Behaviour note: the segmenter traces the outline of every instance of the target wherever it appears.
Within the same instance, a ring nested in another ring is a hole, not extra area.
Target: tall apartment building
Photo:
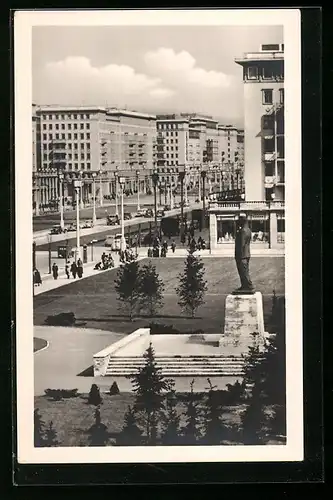
[[[92,173],[97,173],[96,196],[101,186],[103,196],[114,192],[116,188],[116,175],[122,175],[126,177],[126,189],[135,189],[139,187],[140,191],[148,188],[155,160],[154,153],[156,141],[156,116],[126,110],[110,109],[99,107],[77,107],[41,106],[36,109],[37,125],[37,146],[39,150],[39,159],[37,166],[40,188],[40,204],[44,205],[57,198],[59,191],[58,175],[61,171],[64,175],[64,197],[71,199],[73,195],[73,179],[79,177],[83,180],[83,199],[88,200],[92,195]]]
[[[220,176],[223,171],[229,187],[231,175],[238,166],[242,167],[239,161],[239,151],[243,145],[237,142],[238,131],[235,127],[219,125],[218,121],[209,116],[192,113],[182,113],[178,115],[157,115],[157,167],[162,181],[173,183],[177,181],[177,175],[180,165],[185,165],[188,174],[187,179],[188,185],[193,186],[198,184],[200,176],[200,171],[203,167],[208,170],[208,181],[212,187],[221,186]]]
[[[259,52],[244,54],[242,58],[237,58],[235,62],[243,67],[244,97],[245,171],[245,196],[247,201],[262,201],[272,199],[272,193],[276,200],[284,200],[284,169],[285,165],[284,158],[284,44],[261,45]]]

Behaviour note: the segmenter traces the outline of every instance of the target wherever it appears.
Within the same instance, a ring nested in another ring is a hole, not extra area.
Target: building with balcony
[[[38,150],[37,175],[40,179],[39,184],[44,186],[41,192],[40,205],[44,206],[57,199],[59,192],[57,176],[60,172],[64,174],[64,198],[70,204],[74,195],[72,179],[79,177],[83,180],[83,199],[88,202],[92,195],[92,173],[97,173],[96,196],[100,196],[99,189],[103,197],[115,192],[117,175],[123,175],[126,179],[125,189],[134,191],[138,188],[142,192],[149,188],[151,176],[155,160],[156,128],[156,117],[152,115],[113,108],[89,107],[38,106],[35,111],[37,123],[37,144]]]
[[[243,67],[244,97],[245,179],[245,194],[246,200],[253,200],[262,201],[272,199],[272,194],[275,200],[284,200],[284,170],[285,166],[284,149],[284,45],[280,44],[261,45],[259,52],[245,54],[234,61]]]

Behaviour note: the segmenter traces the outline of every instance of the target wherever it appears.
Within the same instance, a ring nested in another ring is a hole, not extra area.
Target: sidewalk
[[[234,257],[234,248],[228,248],[208,250],[195,251],[193,255],[199,255],[203,258],[212,257]],[[262,257],[285,256],[285,249],[283,248],[274,249],[260,248],[251,248],[251,257]],[[188,249],[186,247],[182,248],[176,248],[174,253],[169,249],[167,253],[167,258],[173,258],[186,257],[188,253]]]

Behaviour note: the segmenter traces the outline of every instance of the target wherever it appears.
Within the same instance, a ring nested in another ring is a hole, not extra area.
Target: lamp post
[[[136,172],[137,188],[137,211],[141,210],[140,209],[140,182],[139,180],[140,172],[138,169]]]
[[[96,214],[96,183],[95,185],[96,173],[94,172],[92,173],[93,185],[93,224],[95,227],[96,223],[96,219],[97,221]]]
[[[167,181],[166,183],[165,181],[164,188],[164,196],[165,206],[167,205],[168,189]]]
[[[76,204],[76,247],[75,255],[76,262],[80,257],[81,259],[80,240],[80,216],[79,205],[78,200],[80,195],[80,191],[82,186],[82,181],[77,179],[75,180],[74,181],[74,188],[76,192],[77,203]]]
[[[205,213],[206,209],[205,204],[205,198],[206,194],[205,191],[205,181],[207,173],[205,170],[203,170],[201,171],[202,185],[203,194],[202,217],[202,228],[206,227],[205,226]]]
[[[198,198],[200,202],[201,200],[201,180],[200,167],[198,167]]]
[[[102,184],[102,169],[100,169],[99,172],[100,187],[99,188],[100,202],[100,206],[103,206],[103,201]]]
[[[125,177],[120,176],[122,177],[119,177],[119,182],[121,189],[121,251],[124,251],[126,248],[126,243],[124,229],[124,188],[126,180]]]
[[[162,204],[162,187],[160,182],[158,187],[159,189],[159,205],[161,208]]]
[[[185,171],[185,167],[184,165],[179,167],[179,176],[181,187],[181,203],[180,201],[181,209],[181,225],[180,232],[181,242],[183,242],[184,222],[184,185]]]
[[[116,172],[114,173],[115,177],[115,215],[118,216],[119,216],[118,205],[118,173]]]
[[[52,250],[51,246],[52,240],[52,236],[50,235],[47,236],[48,244],[48,272],[50,275],[52,271],[51,266]]]
[[[154,193],[154,228],[155,236],[157,236],[157,194],[156,192],[158,180],[159,176],[157,170],[154,170],[152,176],[153,185]]]
[[[83,172],[81,171],[79,172],[80,186],[80,208],[82,209],[84,208],[83,199],[83,182],[82,180],[83,176]]]
[[[33,241],[32,248],[32,256],[33,270],[36,269],[37,265],[36,267],[36,243],[37,242]]]
[[[64,230],[64,215],[63,196],[63,181],[64,177],[63,173],[60,173],[59,176],[59,197],[60,225],[61,229]]]

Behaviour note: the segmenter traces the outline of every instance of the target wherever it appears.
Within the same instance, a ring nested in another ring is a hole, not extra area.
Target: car
[[[61,234],[67,232],[67,229],[66,228],[62,229],[63,228],[59,225],[52,227],[50,231],[50,234]]]
[[[164,210],[166,211],[170,211],[171,210],[171,206],[169,205],[165,205]]]
[[[152,208],[148,208],[145,213],[145,217],[147,218],[152,217],[154,216],[154,212]]]
[[[135,216],[136,217],[145,217],[146,211],[145,209],[141,209],[139,210],[138,210]]]
[[[165,211],[164,209],[161,209],[157,210],[157,214],[156,212],[157,217],[163,217],[165,215]]]
[[[76,224],[72,223],[69,225],[67,230],[70,231],[76,231]]]
[[[121,242],[122,234],[120,233],[116,233],[118,234],[107,236],[104,242],[104,246],[106,247],[110,247],[111,251],[120,250],[121,246]],[[126,243],[128,243],[126,239],[125,238]]]
[[[119,225],[120,223],[119,216],[115,215],[115,216],[108,215],[107,218],[107,225]]]
[[[93,221],[91,220],[87,220],[83,223],[82,227],[83,229],[88,228],[93,228],[94,226]]]
[[[124,215],[124,220],[128,220],[132,219],[132,214],[129,212],[125,212]]]

